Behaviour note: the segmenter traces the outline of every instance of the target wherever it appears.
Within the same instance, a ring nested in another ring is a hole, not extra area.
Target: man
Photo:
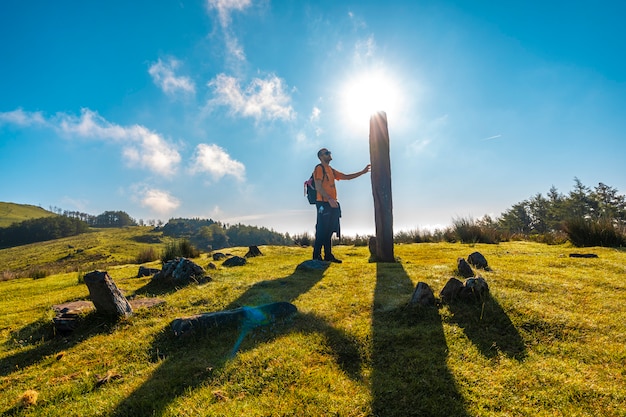
[[[321,256],[322,246],[324,249],[324,260],[330,262],[341,263],[342,261],[334,257],[331,250],[331,238],[334,231],[340,237],[340,229],[339,220],[341,216],[340,206],[337,200],[337,193],[335,185],[335,180],[352,180],[370,171],[370,163],[361,171],[350,174],[345,174],[330,167],[330,162],[332,159],[332,153],[325,148],[323,148],[318,151],[317,155],[321,163],[315,167],[313,175],[317,197],[316,205],[317,213],[316,231],[313,255],[313,260],[322,260]]]

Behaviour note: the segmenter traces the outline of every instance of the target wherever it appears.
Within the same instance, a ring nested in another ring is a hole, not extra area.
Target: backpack
[[[312,173],[309,179],[304,182],[305,194],[310,204],[316,204],[317,198],[317,190],[315,189],[315,185],[314,178]],[[322,167],[323,174],[323,178],[327,177],[325,171],[323,164],[317,164]]]

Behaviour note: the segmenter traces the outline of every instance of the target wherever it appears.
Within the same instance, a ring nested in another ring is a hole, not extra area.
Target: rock
[[[246,258],[254,257],[263,255],[257,246],[253,245],[254,246],[249,246],[249,250],[248,251],[244,256]]]
[[[489,288],[487,282],[481,277],[473,277],[469,278],[462,283],[461,281],[454,277],[449,280],[441,291],[440,294],[441,301],[448,304],[457,300],[464,301],[482,301],[489,293]]]
[[[376,262],[377,258],[377,241],[375,236],[371,236],[369,239],[368,243],[368,247],[370,254],[370,259],[369,257],[370,262]]]
[[[597,254],[585,253],[587,254],[571,253],[570,252],[569,257],[578,258],[598,258],[598,256]]]
[[[489,288],[487,282],[481,277],[476,277],[474,278],[468,278],[465,282],[462,290],[460,296],[463,299],[467,301],[480,301],[484,299],[489,293]]]
[[[330,262],[319,260],[308,260],[299,264],[296,268],[297,271],[324,271],[330,266]]]
[[[138,271],[137,278],[148,276],[151,276],[161,271],[160,270],[160,269],[146,267],[144,266],[140,266]]]
[[[214,261],[218,261],[226,258],[227,256],[223,253],[219,252],[212,254],[212,257]]]
[[[105,314],[124,317],[132,315],[133,311],[131,306],[127,300],[115,284],[107,272],[98,271],[94,271],[84,275],[84,281],[88,288],[91,299],[97,311]]]
[[[473,253],[469,255],[467,261],[468,263],[476,268],[481,269],[488,269],[488,263],[486,259],[481,253],[477,252],[473,252]]]
[[[286,318],[296,313],[297,309],[293,304],[286,302],[277,302],[255,307],[243,307],[231,310],[227,310],[209,313],[205,313],[183,318],[178,318],[172,321],[171,326],[173,332],[175,336],[179,336],[192,333],[201,330],[228,328],[236,326],[244,326],[249,329],[260,326],[272,324],[278,320]]]
[[[414,305],[416,304],[422,306],[435,306],[435,298],[432,290],[426,283],[422,282],[418,282],[410,301],[410,304]]]
[[[463,287],[463,283],[455,277],[451,277],[440,292],[439,296],[444,303],[449,303],[455,300],[458,296],[460,292]]]
[[[474,277],[474,273],[470,265],[462,258],[458,258],[457,261],[457,268],[458,274],[464,278]]]
[[[242,266],[246,264],[247,260],[244,258],[237,256],[233,256],[222,263],[223,266],[228,267]]]
[[[211,262],[207,265],[207,269],[216,270],[217,268],[217,266],[212,262]]]
[[[211,277],[207,275],[203,268],[187,258],[180,257],[166,262],[163,266],[162,270],[154,275],[152,279],[154,281],[181,283],[185,284],[192,281],[200,283],[211,281]]]

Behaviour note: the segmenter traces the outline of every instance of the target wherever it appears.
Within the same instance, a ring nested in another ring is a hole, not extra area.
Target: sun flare
[[[378,71],[364,72],[347,81],[342,91],[342,107],[350,124],[358,126],[369,126],[369,120],[372,115],[379,111],[384,111],[389,115],[393,115],[401,107],[402,95],[395,78],[380,70]]]

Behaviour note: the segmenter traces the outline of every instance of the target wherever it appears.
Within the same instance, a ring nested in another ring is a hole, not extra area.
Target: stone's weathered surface
[[[597,254],[587,253],[583,254],[575,253],[571,253],[570,252],[569,257],[578,258],[598,258],[598,256]]]
[[[476,268],[481,269],[488,269],[488,263],[486,259],[481,253],[477,252],[473,252],[473,253],[469,255],[467,261],[468,263]]]
[[[372,192],[374,201],[376,240],[376,252],[375,261],[380,262],[395,262],[393,239],[392,186],[391,178],[389,134],[386,113],[382,111],[370,116],[369,147],[370,151]]]
[[[243,307],[235,309],[195,315],[190,317],[178,318],[172,321],[171,326],[173,332],[175,336],[179,336],[212,329],[223,329],[240,326],[244,326],[250,328],[273,324],[278,320],[287,318],[297,312],[297,308],[293,304],[286,302],[277,302],[255,307]]]
[[[410,301],[410,304],[414,305],[429,306],[435,306],[435,298],[432,290],[426,283],[422,282],[418,282],[415,289]]]
[[[458,273],[461,277],[466,278],[473,277],[474,273],[469,263],[462,258],[458,258],[457,261],[457,269]]]
[[[226,267],[230,267],[241,266],[246,265],[247,261],[245,258],[237,256],[232,256],[234,257],[229,258],[222,263],[222,265]]]
[[[318,260],[308,260],[299,264],[296,268],[297,271],[324,271],[330,266],[330,262],[326,261]]]
[[[249,250],[248,251],[244,256],[246,258],[254,257],[259,256],[263,256],[263,255],[257,246],[253,245],[251,246],[249,246]]]
[[[122,293],[115,284],[106,271],[94,271],[84,275],[84,281],[88,288],[91,299],[97,311],[105,314],[117,316],[130,316],[133,312],[132,307]]]
[[[227,257],[224,253],[219,252],[212,254],[212,257],[214,261],[218,261],[224,259],[228,258]]]
[[[214,270],[218,269],[217,268],[217,266],[212,262],[211,262],[207,265],[207,269]]]
[[[177,283],[188,283],[192,281],[197,282],[206,282],[211,281],[211,277],[208,276],[203,268],[185,257],[179,257],[165,263],[161,271],[153,276],[152,280],[157,281]]]
[[[439,295],[440,299],[445,303],[449,303],[453,301],[457,297],[463,286],[463,283],[455,277],[451,277],[445,285],[441,291]]]
[[[441,291],[440,296],[443,303],[451,303],[458,300],[461,301],[480,301],[489,295],[489,288],[487,282],[481,277],[473,277],[469,278],[463,283],[452,276]]]
[[[465,281],[464,286],[462,293],[462,297],[467,300],[471,300],[474,299],[480,301],[489,294],[489,288],[487,282],[481,277],[477,277],[473,278],[470,278]]]
[[[146,267],[144,266],[140,266],[138,271],[137,278],[148,276],[151,276],[161,271],[160,270],[160,269]]]

